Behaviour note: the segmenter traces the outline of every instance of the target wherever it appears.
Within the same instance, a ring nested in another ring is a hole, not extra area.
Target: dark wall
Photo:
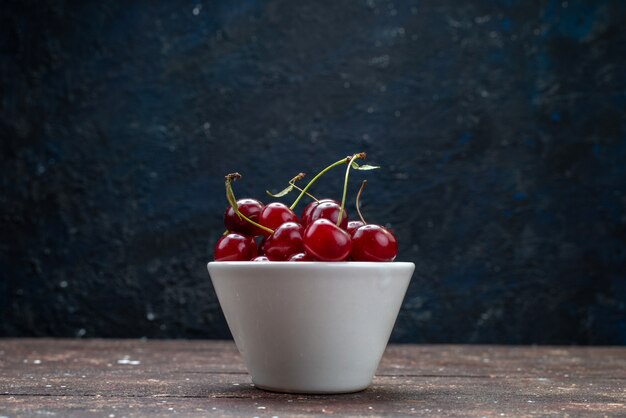
[[[369,178],[363,208],[370,222],[390,224],[400,242],[399,260],[416,262],[416,270],[393,336],[394,341],[626,344],[626,3],[622,1],[363,1],[305,2],[68,1],[2,2],[0,26],[0,123],[1,145],[0,336],[166,337],[226,338],[230,336],[204,267],[223,228],[223,175],[236,170],[245,176],[236,185],[236,195],[263,197],[265,189],[279,190],[298,171],[314,172],[350,152],[367,151],[369,162],[384,166],[379,172],[355,173],[350,191],[352,199],[361,179]],[[340,197],[341,169],[327,176],[314,191],[320,196]]]

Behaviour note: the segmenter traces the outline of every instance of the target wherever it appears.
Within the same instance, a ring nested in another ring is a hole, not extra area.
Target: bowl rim
[[[259,269],[280,268],[292,268],[297,266],[300,268],[333,268],[348,269],[352,267],[369,268],[402,268],[415,267],[414,262],[403,262],[399,261],[387,262],[366,262],[356,261],[334,262],[308,261],[280,261],[270,262],[248,261],[212,261],[207,263],[207,267],[258,267]]]

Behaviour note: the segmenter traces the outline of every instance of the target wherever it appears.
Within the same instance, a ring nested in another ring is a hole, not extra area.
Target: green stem
[[[363,224],[367,224],[363,217],[361,212],[360,209],[360,197],[363,190],[367,182],[367,180],[363,180],[362,184],[357,195],[356,200],[356,209],[360,219],[363,223]]]
[[[299,201],[316,180],[328,171],[333,168],[349,161],[351,157],[346,157],[332,164],[325,168],[321,171],[314,177],[311,180],[304,188],[295,200],[290,207],[292,211],[296,206]]]
[[[341,206],[337,221],[337,226],[339,226],[341,222],[343,213],[344,213],[345,204],[349,174],[353,161],[357,159],[363,159],[367,156],[364,152],[355,154],[349,159],[344,180],[344,185]]]
[[[314,196],[308,192],[305,191],[304,193],[309,197],[317,202],[319,202],[319,199],[318,199]],[[303,189],[299,187],[294,184],[293,183],[293,187],[297,190],[301,192],[303,191]]]
[[[271,234],[275,233],[273,230],[261,225],[245,216],[239,211],[238,207],[232,188],[231,182],[242,177],[239,173],[232,173],[225,176],[225,180],[226,196],[228,201],[230,205],[238,216],[246,221],[259,228]]]
[[[300,173],[288,182],[292,187],[301,192],[303,192],[309,197],[318,202],[320,201],[316,198],[316,197],[309,193],[305,191],[301,188],[295,184],[295,182],[304,178],[305,177],[305,173]]]

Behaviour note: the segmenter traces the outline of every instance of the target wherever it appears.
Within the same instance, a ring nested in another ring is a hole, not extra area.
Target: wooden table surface
[[[389,345],[372,386],[363,392],[335,396],[280,394],[266,392],[254,387],[234,344],[228,341],[188,341],[0,339],[0,417],[103,417],[176,416],[289,417],[330,415],[341,416],[473,416],[477,417],[526,416],[626,416],[626,348],[477,346],[459,345]]]

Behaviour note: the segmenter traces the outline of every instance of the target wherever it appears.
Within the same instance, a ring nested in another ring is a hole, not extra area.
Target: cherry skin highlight
[[[214,251],[214,261],[247,261],[251,260],[257,256],[257,248],[253,238],[236,233],[230,233],[218,239]]]
[[[305,253],[298,253],[293,255],[287,260],[290,261],[302,262],[307,261],[315,261],[314,259],[310,258],[310,256]]]
[[[258,219],[256,222],[270,229],[274,230],[284,223],[289,222],[298,222],[297,216],[295,214],[289,207],[282,203],[276,202],[272,202],[265,206],[259,214]],[[271,234],[266,231],[262,231],[263,235],[268,236]]]
[[[336,202],[322,202],[317,205],[311,212],[309,219],[309,224],[319,219],[326,219],[336,224],[341,210],[341,206]],[[340,224],[340,228],[346,230],[348,222],[348,217],[347,213],[344,208],[342,218]]]
[[[291,256],[297,253],[303,252],[304,248],[303,243],[303,235],[304,229],[300,224],[293,222],[286,222],[276,228],[273,234],[268,237],[264,245],[264,254],[271,261],[285,261]]]
[[[258,256],[253,259],[250,261],[261,262],[266,262],[270,260],[265,256]]]
[[[239,217],[230,205],[225,211],[224,216],[224,225],[229,232],[235,232],[250,236],[262,235],[263,231],[247,221]],[[258,222],[258,217],[264,206],[261,202],[255,199],[247,198],[243,198],[236,201],[240,212],[253,221]]]
[[[352,260],[357,261],[389,262],[394,260],[397,255],[397,241],[394,235],[387,229],[379,225],[371,224],[360,226],[352,235],[352,245],[351,256]]]
[[[347,232],[351,235],[360,227],[364,225],[366,225],[361,221],[357,221],[349,221],[347,225]]]
[[[300,219],[302,226],[306,228],[310,222],[310,217],[313,210],[321,203],[328,202],[332,202],[338,204],[340,203],[330,198],[324,198],[317,201],[310,202],[304,209],[301,215]]]
[[[352,245],[350,235],[344,230],[337,226],[332,222],[326,219],[319,219],[314,221],[305,229],[304,236],[304,247],[307,255],[321,261],[346,261],[350,255]]]

